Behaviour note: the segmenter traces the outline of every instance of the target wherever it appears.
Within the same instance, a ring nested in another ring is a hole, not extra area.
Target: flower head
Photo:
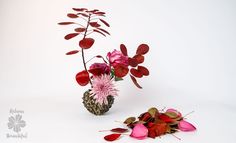
[[[89,72],[96,76],[99,76],[103,74],[110,74],[111,69],[110,68],[106,63],[95,63],[91,65],[89,69]]]
[[[93,85],[91,92],[93,95],[94,93],[94,97],[98,103],[102,104],[105,103],[103,104],[108,104],[107,98],[110,94],[111,96],[115,96],[119,95],[117,93],[118,90],[115,87],[113,81],[114,83],[113,79],[111,79],[110,75],[104,74],[100,76],[95,76],[92,81],[92,87]]]
[[[128,56],[123,55],[120,51],[116,50],[112,51],[114,52],[109,52],[107,55],[107,57],[111,65],[114,67],[118,64],[121,64],[125,66],[128,66]]]

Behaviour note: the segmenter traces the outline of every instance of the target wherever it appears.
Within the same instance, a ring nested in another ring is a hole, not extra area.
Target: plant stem
[[[86,37],[86,36],[90,22],[91,14],[89,14],[89,15],[86,28],[85,31],[83,39],[87,38]],[[86,65],[84,53],[84,49],[82,47],[82,57],[84,68],[88,73],[88,71]],[[92,83],[90,78],[89,76],[89,81],[92,87]]]

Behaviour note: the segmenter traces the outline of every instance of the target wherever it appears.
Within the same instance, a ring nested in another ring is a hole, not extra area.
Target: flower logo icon
[[[23,120],[22,119],[22,115],[18,114],[17,115],[9,117],[8,121],[9,119],[8,125],[8,129],[13,129],[13,131],[18,133],[19,132],[22,130],[20,129],[26,126],[26,122]]]

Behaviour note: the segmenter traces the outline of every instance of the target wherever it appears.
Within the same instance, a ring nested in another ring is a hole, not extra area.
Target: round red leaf
[[[138,83],[135,77],[131,75],[130,76],[133,82],[136,86],[137,87],[141,89],[143,88],[138,84]]]
[[[129,70],[127,66],[120,64],[119,64],[115,66],[114,69],[114,73],[116,77],[120,77],[121,78],[127,75],[127,74]]]
[[[138,78],[141,78],[143,76],[142,72],[139,71],[139,70],[132,68],[130,69],[130,73],[134,76]]]
[[[142,55],[136,55],[132,58],[136,59],[138,64],[145,62],[144,61],[144,56]]]
[[[138,66],[137,69],[138,67],[138,71],[140,71],[143,75],[148,76],[149,75],[149,71],[146,67],[142,66]]]
[[[79,46],[84,49],[89,49],[94,43],[94,39],[92,38],[86,38],[82,39],[79,43]]]
[[[128,64],[132,67],[136,67],[138,64],[137,60],[134,58],[130,58],[129,56],[128,60]]]
[[[146,44],[143,44],[139,45],[137,49],[136,54],[141,55],[142,55],[146,54],[149,50],[149,46]]]
[[[76,80],[78,84],[82,86],[86,86],[89,82],[89,73],[88,72],[84,70],[85,71],[79,72],[76,76]]]

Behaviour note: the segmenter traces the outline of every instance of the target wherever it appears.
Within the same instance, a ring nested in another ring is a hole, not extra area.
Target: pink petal
[[[132,131],[132,133],[130,135],[131,137],[141,140],[146,138],[148,134],[148,130],[144,125],[139,123],[140,124],[136,124]]]
[[[182,115],[178,110],[171,108],[169,109],[167,109],[166,112],[171,112],[175,113],[180,117],[182,117]]]
[[[195,127],[190,123],[186,121],[183,120],[179,122],[178,127],[181,131],[186,131],[184,132],[192,131],[196,130],[196,127]]]

